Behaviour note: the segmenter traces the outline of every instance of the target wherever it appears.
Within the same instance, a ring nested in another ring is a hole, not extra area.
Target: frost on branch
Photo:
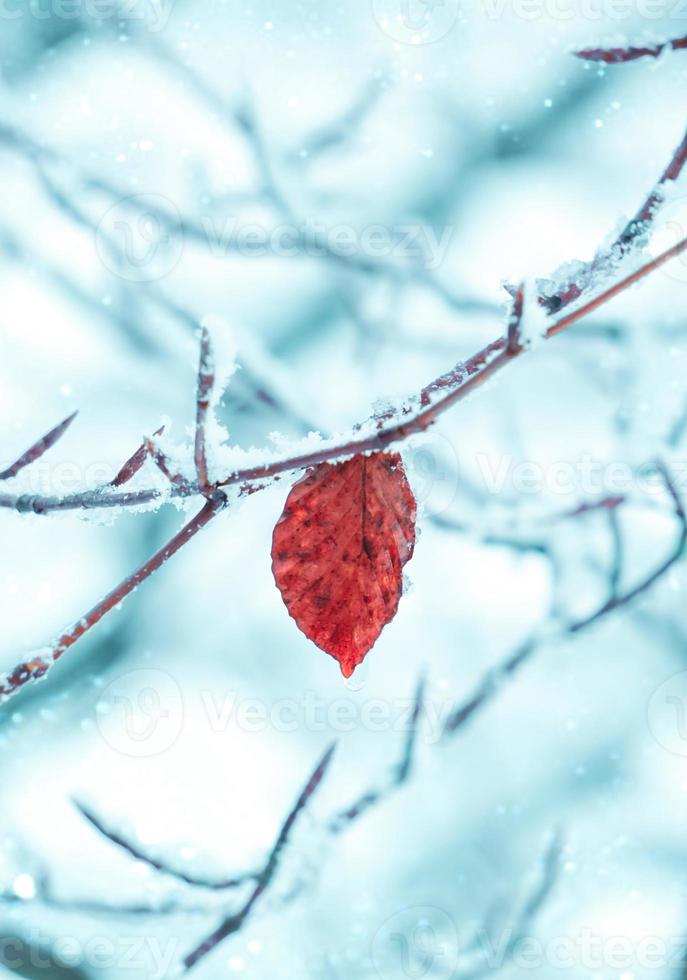
[[[291,616],[306,636],[339,661],[344,677],[350,677],[397,611],[403,587],[402,569],[412,556],[415,542],[416,504],[398,454],[377,453],[371,456],[359,455],[338,465],[321,464],[294,486],[274,532],[272,550],[273,570],[276,582]]]

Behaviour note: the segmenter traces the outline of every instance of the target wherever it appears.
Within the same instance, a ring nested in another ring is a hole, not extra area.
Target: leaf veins
[[[415,542],[416,503],[398,454],[379,453],[369,456],[357,455],[342,464],[320,464],[294,485],[273,534],[272,565],[275,580],[290,614],[305,635],[339,662],[344,677],[349,677],[375,643],[384,626],[395,617],[402,592],[402,569],[412,556]]]

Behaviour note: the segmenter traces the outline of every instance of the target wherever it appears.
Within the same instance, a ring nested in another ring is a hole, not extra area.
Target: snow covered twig
[[[359,436],[340,444],[255,467],[240,469],[204,489],[199,483],[172,479],[171,495],[183,497],[207,493],[207,502],[199,513],[162,548],[64,633],[48,650],[21,662],[10,672],[0,677],[0,701],[4,701],[26,684],[44,676],[55,662],[77,641],[192,538],[225,507],[227,498],[223,488],[238,484],[240,493],[250,493],[261,489],[265,481],[285,473],[357,454],[382,450],[430,428],[443,413],[462,400],[526,350],[522,346],[510,351],[508,332],[424,388],[414,402],[415,410],[407,404],[404,417],[390,426],[380,419],[373,434]],[[160,498],[160,491],[151,489],[120,494],[94,490],[61,498],[0,494],[0,506],[23,512],[46,513],[53,510],[82,509],[140,505]],[[545,338],[551,338],[588,315],[686,250],[686,238],[553,324],[546,331]],[[124,482],[140,463],[140,453],[139,449],[115,478]],[[207,359],[201,356],[198,389],[207,398]],[[198,410],[204,430],[205,408]],[[204,441],[204,435],[199,438],[197,422],[196,443]],[[150,447],[144,443],[147,454]]]

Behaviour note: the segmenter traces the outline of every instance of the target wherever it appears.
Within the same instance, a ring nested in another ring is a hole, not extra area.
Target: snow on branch
[[[191,874],[151,855],[118,831],[114,830],[88,806],[80,801],[73,801],[80,814],[103,838],[136,860],[144,863],[160,874],[171,877],[186,886],[215,893],[235,890],[252,882],[253,886],[239,908],[226,913],[220,924],[183,959],[183,968],[188,972],[219,946],[242,930],[253,914],[258,902],[274,884],[284,851],[289,845],[294,829],[329,772],[336,746],[334,742],[327,748],[284,819],[262,868],[224,879],[214,879]],[[364,792],[358,800],[324,822],[324,833],[333,838],[344,832],[409,781],[414,769],[414,760],[426,688],[426,679],[423,674],[418,681],[400,759],[386,782]],[[217,906],[181,898],[148,904],[137,903],[121,906],[95,901],[89,898],[65,901],[55,897],[45,876],[40,876],[35,900],[49,907],[76,914],[154,916],[163,917],[181,912],[205,919],[218,915]],[[552,835],[532,885],[510,916],[508,948],[504,952],[503,961],[507,962],[520,939],[528,934],[536,917],[544,906],[557,882],[562,846],[561,834],[557,832]],[[466,947],[458,976],[472,977],[481,976],[487,966],[483,942]],[[0,901],[14,904],[27,901],[9,891],[0,895]],[[291,890],[283,901],[290,901],[297,892]]]
[[[390,446],[427,431],[443,413],[468,396],[527,349],[519,346],[515,350],[507,329],[505,334],[425,387],[417,398],[393,413],[401,419],[388,426],[389,416],[377,420],[372,431],[316,450],[237,470],[206,487],[173,476],[164,462],[171,484],[169,494],[176,497],[207,496],[206,504],[171,540],[70,627],[48,648],[34,654],[0,677],[0,701],[5,701],[27,683],[42,678],[67,650],[209,523],[229,503],[225,488],[237,486],[239,495],[254,493],[282,474],[361,454],[384,451]],[[39,514],[60,510],[136,506],[162,499],[162,493],[155,488],[121,494],[105,493],[97,489],[61,498],[0,494],[0,507]],[[551,338],[579,321],[686,250],[686,238],[551,325],[544,336]],[[209,357],[208,352],[200,358],[198,392],[208,398]],[[197,410],[195,446],[204,445],[205,408]],[[139,449],[114,479],[126,478],[139,465],[140,453]],[[209,352],[209,339],[205,334],[203,342]],[[146,453],[150,453],[150,444],[144,441]]]
[[[606,246],[598,252],[592,261],[574,269],[572,273],[564,272],[559,276],[554,275],[554,285],[541,283],[539,301],[549,314],[554,314],[577,301],[585,294],[596,288],[599,281],[607,281],[609,277],[614,275],[621,261],[630,251],[631,247],[649,231],[658,210],[664,201],[668,184],[678,180],[687,162],[687,131],[652,189],[633,217],[613,240],[610,246]],[[509,286],[510,293],[515,294],[515,290]],[[563,283],[555,282],[563,276]]]
[[[0,680],[0,701],[6,701],[28,682],[42,678],[63,654],[228,506],[232,488],[238,497],[258,492],[283,475],[381,452],[427,431],[440,417],[529,349],[528,309],[523,285],[513,290],[513,303],[501,335],[433,380],[403,404],[372,417],[347,435],[296,451],[291,447],[276,458],[266,450],[262,459],[221,471],[208,442],[216,374],[210,333],[202,328],[195,402],[195,426],[188,466],[178,466],[157,441],[164,427],[144,439],[108,484],[65,496],[0,493],[0,508],[43,516],[55,512],[131,508],[197,498],[200,510],[162,547],[47,648],[33,653]],[[134,859],[188,887],[213,892],[231,892],[229,907],[179,900],[121,906],[89,900],[65,901],[54,893],[47,875],[38,878],[35,900],[53,909],[99,915],[161,915],[182,913],[222,919],[184,958],[184,969],[190,970],[243,928],[274,884],[296,829],[330,771],[335,745],[328,747],[284,818],[263,866],[231,877],[215,879],[191,874],[145,852],[83,802],[74,803],[83,818],[102,837]],[[627,499],[608,496],[544,518],[542,522],[579,519],[594,511],[606,516],[612,546],[607,595],[594,611],[581,618],[557,623],[558,629],[540,628],[481,680],[471,697],[451,710],[442,733],[444,742],[463,732],[468,724],[545,645],[578,635],[649,592],[687,551],[687,516],[669,469],[659,461],[654,468],[662,479],[679,527],[676,541],[667,556],[633,588],[621,590],[626,555],[618,511]],[[576,276],[537,298],[548,315],[542,337],[549,339],[579,322],[687,250],[687,238],[619,279],[620,261],[649,228],[666,194],[666,185],[677,180],[687,163],[687,133],[651,192],[619,236]],[[387,775],[323,823],[325,834],[335,838],[409,782],[415,770],[426,683],[424,676],[417,685],[410,722],[398,759]],[[235,122],[252,149],[260,180],[259,194],[283,217],[292,217],[291,206],[277,182],[251,101],[229,112],[221,98],[186,65],[185,72],[197,96]],[[50,168],[68,161],[12,129],[0,126],[0,141],[27,156],[50,200],[77,224],[92,230],[92,220],[61,188]],[[529,930],[556,886],[562,849],[560,834],[555,834],[544,856],[537,883],[515,912],[507,955]],[[687,37],[650,48],[593,49],[577,52],[578,57],[613,64],[687,47]],[[74,420],[75,412],[40,439],[0,474],[0,481],[10,481],[54,446]],[[347,272],[398,277],[398,268],[366,258],[342,256],[321,241],[323,260]],[[153,286],[145,285],[146,296],[192,330],[198,329],[194,318]],[[206,245],[206,231],[193,222],[159,213],[160,222],[173,233],[183,231],[190,239]],[[420,267],[408,270],[408,278],[418,280],[457,309],[463,303]],[[147,465],[155,465],[167,482],[123,490]],[[307,429],[307,414],[290,401],[277,398],[272,403]],[[350,111],[353,119],[363,118],[381,89],[366,91]],[[491,971],[477,954],[470,968],[455,975],[475,978]],[[160,61],[181,64],[160,42],[152,38],[149,43]],[[117,197],[120,190],[86,175],[83,184]],[[313,152],[337,139],[335,132],[314,135]],[[0,893],[0,903],[13,904],[24,900],[10,890]],[[236,910],[234,889],[249,887],[246,899]],[[362,548],[369,558],[376,550],[370,538],[363,535]],[[439,526],[465,529],[444,516],[434,519]],[[571,313],[552,319],[570,305]],[[260,377],[253,384],[262,392]]]
[[[66,629],[50,647],[35,653],[0,678],[0,701],[4,701],[27,683],[42,678],[64,653],[103,618],[208,524],[228,504],[227,496],[220,488],[203,488],[203,495],[208,497],[201,510],[159,550],[110,592],[75,623]],[[147,457],[151,456],[170,481],[172,488],[180,494],[189,494],[184,478],[172,472],[164,455],[156,449],[151,440],[144,440],[142,446],[129,458],[109,485],[121,486],[130,480],[143,465]],[[33,446],[9,469],[16,472],[38,458],[53,445],[71,422],[73,415]],[[211,356],[208,336],[203,334],[202,344],[205,355],[200,362],[198,388],[209,399],[215,376],[205,373]],[[102,489],[97,489],[84,495],[84,509],[88,509],[87,497],[93,507],[98,507]],[[38,512],[35,501],[29,497],[29,506],[23,506],[19,497],[17,510],[31,510]],[[205,415],[199,411],[197,430],[203,426]],[[157,497],[152,491],[143,491],[143,495],[154,501]],[[196,434],[196,445],[200,440]]]

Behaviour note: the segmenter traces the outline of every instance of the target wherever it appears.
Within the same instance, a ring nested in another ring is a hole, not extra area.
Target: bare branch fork
[[[31,681],[39,679],[86,633],[196,535],[225,507],[228,501],[225,493],[217,487],[208,487],[206,477],[203,492],[207,499],[201,510],[160,549],[109,593],[75,623],[68,627],[49,648],[22,662],[10,672],[0,677],[0,703]],[[208,334],[205,330],[201,337],[201,356],[197,389],[197,419],[195,444],[201,467],[199,474],[205,473],[205,420],[208,404],[214,381],[214,374]],[[121,487],[134,477],[149,456],[167,477],[172,487],[181,492],[186,492],[187,484],[183,477],[173,472],[163,453],[158,450],[151,439],[145,439],[143,443],[125,463],[109,486]],[[35,444],[4,472],[3,479],[15,476],[21,469],[40,458],[64,433],[75,416],[76,412]]]
[[[220,924],[183,959],[181,969],[189,971],[228,938],[242,930],[253,914],[258,901],[275,882],[281,858],[293,835],[293,831],[328,772],[335,747],[334,743],[325,752],[284,820],[261,870],[223,881],[212,881],[190,875],[151,857],[118,833],[111,830],[87,807],[76,801],[77,809],[99,834],[135,859],[143,861],[156,870],[190,886],[214,890],[233,889],[253,880],[255,886],[238,910],[225,915]],[[65,912],[91,916],[161,916],[184,914],[206,919],[219,913],[216,907],[182,898],[147,904],[137,903],[122,905],[86,898],[64,899],[55,894],[48,876],[42,873],[37,879],[36,896],[32,899],[24,899],[11,889],[0,892],[0,903],[13,905],[35,903]],[[508,957],[521,935],[525,935],[556,885],[562,850],[561,834],[557,830],[546,848],[534,886],[527,891],[512,921],[512,937],[507,953]],[[366,793],[363,797],[372,806],[381,802],[410,778],[424,690],[424,679],[420,678],[400,764],[394,769],[394,777],[383,791]],[[486,966],[482,935],[466,948],[467,962],[458,975],[466,979],[482,975]],[[351,806],[327,823],[326,829],[332,835],[338,834],[367,812],[368,806]],[[298,893],[297,889],[289,892],[282,900],[288,903]]]
[[[614,562],[609,577],[609,595],[592,613],[573,621],[563,624],[557,632],[537,632],[506,657],[498,666],[487,673],[469,698],[451,712],[444,725],[443,738],[452,737],[456,731],[464,726],[498,694],[505,682],[509,680],[546,645],[565,640],[587,630],[647,592],[673,568],[687,553],[687,514],[682,500],[666,467],[660,460],[653,465],[661,477],[673,504],[679,530],[676,542],[665,559],[641,581],[625,592],[620,592],[618,588],[620,570]],[[615,514],[616,503],[606,513]],[[613,525],[613,535],[617,534],[617,528]],[[615,563],[621,560],[616,553]]]
[[[258,876],[254,887],[248,898],[239,911],[225,918],[215,930],[184,958],[184,966],[187,971],[191,969],[220,943],[234,933],[239,931],[257,903],[271,884],[277,871],[281,855],[299,818],[320,785],[331,762],[336,745],[334,742],[326,751],[283,823],[265,864]]]
[[[294,829],[323,780],[329,768],[336,746],[335,741],[326,750],[283,822],[265,863],[259,870],[225,880],[209,880],[188,874],[150,856],[118,833],[111,830],[88,806],[74,800],[77,810],[99,834],[137,860],[143,861],[155,870],[170,876],[187,885],[214,891],[233,890],[248,882],[254,882],[254,887],[240,912],[231,914],[184,962],[187,969],[213,949],[218,943],[241,928],[261,896],[270,886],[275,878],[283,852],[288,844]],[[51,907],[86,914],[133,915],[162,915],[182,913],[206,916],[217,914],[217,908],[177,900],[149,906],[142,904],[119,906],[89,899],[64,902],[53,895],[47,877],[43,876],[39,881],[38,900]],[[13,903],[27,901],[11,891],[0,891],[0,902]]]
[[[240,908],[226,915],[217,927],[184,958],[183,966],[188,971],[224,941],[241,930],[252,915],[258,902],[275,882],[283,854],[290,842],[296,825],[328,773],[336,746],[335,742],[328,747],[282,823],[274,843],[262,868],[226,879],[208,879],[182,871],[147,853],[118,832],[113,830],[87,806],[74,800],[77,810],[100,835],[130,856],[161,873],[172,877],[186,885],[215,892],[233,890],[252,881],[254,886]],[[337,836],[409,781],[414,769],[415,753],[423,707],[426,683],[423,674],[418,680],[400,757],[387,779],[378,786],[365,791],[360,798],[325,821],[324,830],[331,837]],[[178,904],[171,906],[171,911],[188,910],[197,912],[197,905]],[[74,911],[92,908],[91,900],[82,900],[74,905]],[[154,912],[156,910],[135,906],[135,914]],[[127,909],[111,907],[110,914],[128,913]],[[217,910],[209,907],[204,911],[207,916],[216,914]],[[166,906],[158,909],[158,914],[166,914],[170,909]],[[285,900],[289,901],[298,891],[291,891]]]
[[[67,650],[209,523],[229,503],[224,487],[237,486],[240,496],[262,489],[264,482],[281,474],[360,453],[384,450],[393,444],[425,431],[446,411],[527,350],[520,342],[520,323],[522,316],[522,290],[518,290],[506,333],[426,386],[401,412],[403,419],[388,426],[389,417],[377,419],[374,434],[357,436],[342,444],[237,471],[213,484],[208,482],[205,428],[214,380],[214,369],[209,334],[202,332],[197,389],[196,429],[194,447],[197,480],[192,483],[172,472],[164,455],[157,451],[152,440],[146,440],[125,464],[109,486],[63,498],[0,495],[0,507],[43,514],[51,511],[137,505],[165,498],[159,490],[151,489],[120,494],[106,491],[125,484],[137,473],[149,454],[170,480],[169,497],[207,496],[206,504],[174,537],[61,635],[51,646],[17,665],[12,671],[0,676],[0,704],[29,682],[42,678]],[[687,250],[686,238],[550,326],[544,335],[547,340],[577,322]],[[4,472],[13,475],[42,456],[64,434],[73,416],[59,425],[33,446]]]
[[[348,828],[369,810],[390,796],[410,779],[414,769],[416,748],[424,702],[426,679],[423,673],[418,680],[400,759],[391,771],[390,776],[378,786],[367,790],[354,803],[350,804],[330,818],[326,824],[326,831],[333,836],[337,836]],[[146,864],[154,870],[171,877],[189,886],[214,891],[220,891],[234,889],[250,881],[257,881],[264,872],[260,870],[249,871],[224,879],[210,878],[185,872],[151,855],[119,832],[112,829],[89,806],[75,799],[74,806],[84,818],[99,834],[133,858]],[[333,749],[332,745],[325,756],[327,769]],[[323,766],[321,761],[317,771]]]
[[[183,967],[188,971],[230,937],[241,931],[252,916],[258,901],[275,882],[281,858],[292,837],[293,830],[328,773],[335,748],[335,742],[325,752],[282,823],[265,863],[261,869],[224,879],[211,879],[190,874],[148,854],[121,834],[113,830],[85,804],[75,801],[77,810],[103,838],[137,860],[145,863],[156,871],[172,877],[185,885],[212,891],[232,891],[241,886],[253,881],[253,888],[238,909],[226,914],[218,926],[183,959]],[[324,830],[333,838],[347,830],[370,810],[376,807],[409,781],[413,773],[427,679],[422,674],[417,683],[408,725],[399,760],[385,781],[365,791],[360,798],[324,822]],[[524,904],[514,920],[513,943],[526,931],[524,926],[531,924],[555,886],[561,851],[561,836],[556,832],[544,856],[541,876],[534,889],[525,896]],[[151,914],[164,915],[181,911],[192,912],[206,917],[217,914],[217,910],[184,901],[155,907],[137,906],[126,908],[97,906],[87,898],[74,903],[66,910],[116,914]],[[483,949],[466,950],[477,973],[467,972],[468,977],[481,975],[484,969]],[[289,902],[298,891],[291,890],[284,900]],[[456,728],[444,732],[445,739],[456,733]],[[47,904],[54,905],[50,894],[42,898]]]

